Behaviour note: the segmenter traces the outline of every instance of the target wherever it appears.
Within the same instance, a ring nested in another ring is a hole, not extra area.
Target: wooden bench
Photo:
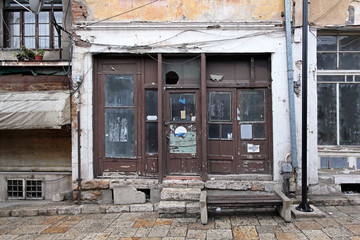
[[[207,192],[202,190],[200,197],[200,205],[201,207],[200,211],[201,215],[201,220],[202,224],[207,224],[208,220],[208,209],[225,208],[233,208],[231,209],[242,207],[264,207],[275,206],[281,217],[287,222],[291,222],[291,212],[290,207],[291,203],[289,198],[279,191],[275,191],[275,194],[261,195],[211,195],[207,196]]]

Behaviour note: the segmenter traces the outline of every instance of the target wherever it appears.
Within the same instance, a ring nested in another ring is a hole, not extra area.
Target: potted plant
[[[21,61],[28,60],[34,60],[35,58],[35,54],[32,50],[27,48],[24,46],[22,46],[18,52],[17,50],[14,54],[14,55],[17,59]]]
[[[35,60],[43,60],[43,56],[45,53],[45,51],[41,49],[37,49],[37,51],[36,49],[34,53],[35,55]]]

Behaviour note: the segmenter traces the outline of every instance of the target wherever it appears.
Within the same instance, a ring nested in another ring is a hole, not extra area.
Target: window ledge
[[[69,61],[65,60],[60,61],[56,60],[52,61],[47,60],[37,61],[23,61],[7,60],[3,60],[0,62],[0,66],[69,66]]]
[[[349,146],[351,145],[348,145],[344,146],[318,146],[318,152],[321,153],[356,153],[360,153],[360,147],[359,145]]]

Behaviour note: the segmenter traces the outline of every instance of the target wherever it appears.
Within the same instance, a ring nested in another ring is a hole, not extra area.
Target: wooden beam
[[[201,53],[201,84],[200,88],[201,92],[201,147],[202,169],[202,177],[203,181],[207,181],[207,101],[206,80],[206,58],[205,53]]]
[[[163,92],[162,71],[162,54],[158,52],[158,72],[157,79],[158,99],[158,179],[160,183],[161,183],[164,177],[164,152],[163,148],[164,144],[163,137]]]

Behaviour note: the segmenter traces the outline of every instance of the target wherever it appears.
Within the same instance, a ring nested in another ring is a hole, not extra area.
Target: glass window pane
[[[170,96],[170,106],[171,112],[170,121],[178,121],[185,122],[183,121],[190,122],[195,122],[196,118],[196,114],[195,109],[196,111],[195,102],[195,94],[185,94],[171,93]]]
[[[10,40],[10,48],[20,48],[20,38],[18,37],[11,37]]]
[[[209,110],[208,108],[209,114],[209,121],[224,121],[228,122],[232,121],[232,117],[231,110],[232,103],[231,99],[232,97],[230,92],[210,92],[209,95]]]
[[[54,11],[54,16],[56,20],[57,24],[62,25],[62,19],[63,13],[59,11],[55,12]]]
[[[24,11],[24,22],[27,23],[35,23],[35,14],[34,14],[30,12],[26,11],[25,13]]]
[[[318,75],[317,77],[317,81],[319,82],[323,81],[330,82],[344,82],[345,80],[345,76],[343,75],[338,75],[328,76],[322,75]]]
[[[58,39],[58,37],[54,37],[54,47],[55,49],[59,48]]]
[[[241,124],[241,130],[240,128],[241,134],[241,139],[252,139],[253,137],[252,129],[252,125],[250,124]]]
[[[43,49],[48,48],[50,48],[50,42],[49,44],[50,38],[48,37],[39,37],[39,48]]]
[[[318,84],[317,92],[318,94],[318,145],[337,145],[337,130],[336,95],[336,84]]]
[[[156,123],[146,123],[146,153],[157,153],[158,151],[158,124]]]
[[[9,24],[13,24],[15,23],[19,24],[20,22],[20,12],[10,12],[8,13],[9,19],[9,21],[8,19]]]
[[[12,37],[13,36],[16,35],[14,36],[19,36],[20,34],[20,25],[16,24],[12,25],[9,26]]]
[[[255,124],[253,125],[254,135],[254,139],[265,139],[265,124]]]
[[[347,75],[346,78],[346,82],[353,82],[354,78],[354,76],[352,75]]]
[[[355,77],[355,81],[358,82],[360,82],[360,75],[356,75]]]
[[[335,36],[318,36],[317,39],[317,51],[336,51],[337,49],[337,37]]]
[[[345,69],[356,70],[360,69],[360,53],[340,53],[339,56],[339,68],[341,69]]]
[[[219,139],[220,137],[220,125],[216,124],[210,124],[209,127],[209,139]]]
[[[134,106],[134,75],[111,75],[107,74],[106,76],[105,74],[105,106],[107,107],[122,106]]]
[[[49,23],[49,12],[41,12],[38,14],[39,18],[39,23]]]
[[[105,111],[105,153],[106,157],[133,157],[134,155],[134,108],[115,108],[106,108]]]
[[[336,57],[336,53],[318,53],[317,56],[317,66],[318,70],[328,70],[335,69],[337,68]]]
[[[49,36],[49,24],[39,24],[39,35],[42,36]]]
[[[340,145],[360,145],[360,84],[340,84],[340,91],[339,95],[340,103],[340,112],[339,110],[340,118]]]
[[[35,45],[35,37],[25,37],[25,46],[28,48],[33,48],[37,47]]]
[[[265,108],[264,103],[265,105],[264,98],[265,92],[263,91],[242,91],[240,94],[240,120],[243,121],[264,121],[265,119]]]
[[[360,51],[360,35],[352,35],[350,36],[341,36],[339,37],[340,43],[340,51]]]
[[[221,138],[223,139],[232,140],[232,125],[222,125],[222,131]]]
[[[25,24],[24,29],[25,27],[25,36],[35,36],[35,25],[33,24]]]
[[[146,119],[149,120],[157,120],[158,110],[158,95],[156,90],[147,90],[146,93]]]

